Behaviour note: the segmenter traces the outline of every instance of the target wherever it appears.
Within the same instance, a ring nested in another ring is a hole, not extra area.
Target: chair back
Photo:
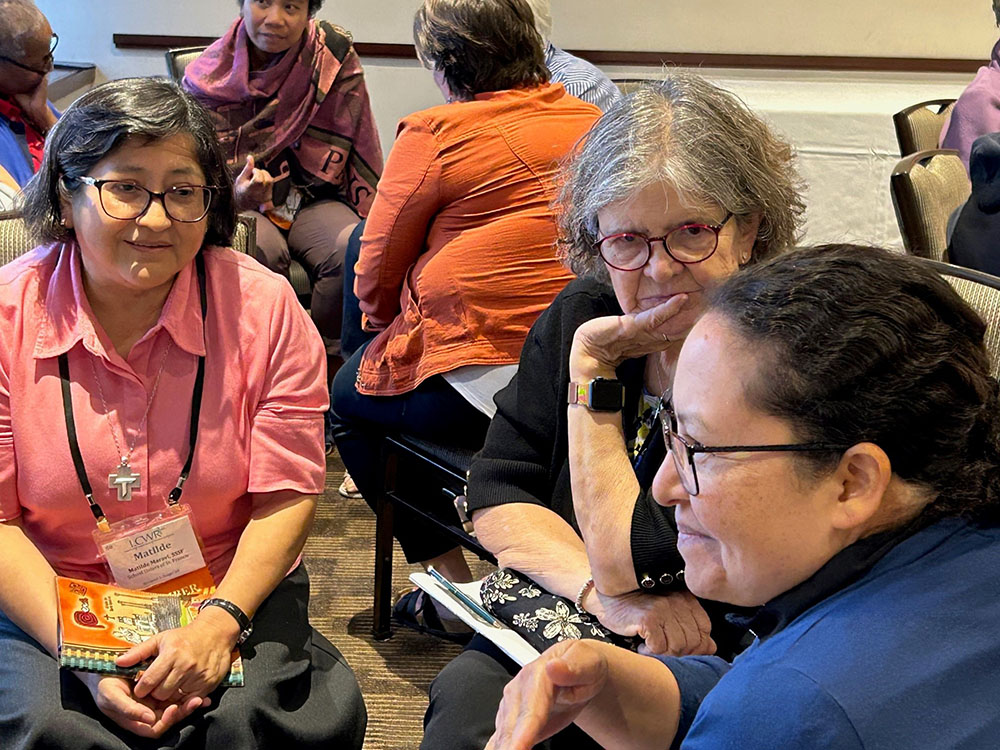
[[[15,211],[0,212],[0,265],[5,265],[30,250],[35,246],[31,241],[21,214]],[[256,244],[255,217],[239,215],[233,236],[231,246],[236,251],[255,256]]]
[[[165,54],[167,67],[168,76],[174,81],[179,83],[183,77],[187,65],[199,56],[207,48],[204,46],[192,46],[167,50]]]
[[[18,212],[14,211],[0,212],[0,265],[5,265],[31,249],[32,245],[23,220]]]
[[[945,278],[965,301],[979,314],[987,325],[986,333],[984,342],[991,359],[991,374],[996,378],[1000,373],[1000,278],[979,271],[932,260],[926,261]]]
[[[897,162],[890,179],[890,191],[904,246],[908,253],[937,260],[946,260],[947,238],[947,222],[952,213],[967,200],[971,192],[971,183],[956,150],[935,149],[912,154]]]
[[[913,153],[937,148],[942,129],[954,106],[956,99],[937,99],[923,102],[910,106],[893,115],[893,121],[901,156],[907,156]]]

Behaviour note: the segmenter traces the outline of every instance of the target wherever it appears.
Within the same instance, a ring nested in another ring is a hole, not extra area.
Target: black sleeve
[[[677,537],[672,508],[666,508],[655,502],[650,491],[646,489],[640,492],[632,517],[631,532],[631,549],[637,584],[643,590],[653,593],[663,593],[684,589],[684,561],[677,549]]]
[[[568,482],[566,399],[569,353],[575,331],[585,321],[602,315],[617,314],[613,296],[594,280],[578,279],[569,283],[531,328],[523,346],[518,370],[510,384],[495,396],[497,411],[490,425],[484,447],[473,460],[468,483],[469,511],[512,502],[534,503],[549,507],[575,526]]]

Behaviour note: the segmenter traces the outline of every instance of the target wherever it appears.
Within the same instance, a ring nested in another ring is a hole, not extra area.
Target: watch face
[[[591,398],[590,409],[602,411],[618,411],[622,409],[624,404],[624,390],[622,384],[617,380],[602,379],[598,378],[591,382]]]

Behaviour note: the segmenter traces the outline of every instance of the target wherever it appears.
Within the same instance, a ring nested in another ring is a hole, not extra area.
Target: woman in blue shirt
[[[560,642],[523,670],[506,691],[489,748],[527,748],[573,721],[606,747],[760,748],[993,748],[1000,733],[1000,641],[996,628],[1000,609],[1000,402],[984,341],[985,325],[938,274],[921,261],[865,246],[829,246],[800,251],[745,270],[721,286],[682,346],[672,394],[659,415],[671,453],[652,486],[658,503],[675,506],[679,549],[686,561],[686,586],[700,597],[758,608],[748,623],[757,641],[730,665],[717,657],[652,658],[589,642]]]

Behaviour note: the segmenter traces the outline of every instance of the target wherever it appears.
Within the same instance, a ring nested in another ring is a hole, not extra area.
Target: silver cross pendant
[[[141,486],[139,474],[132,472],[127,459],[123,458],[115,473],[108,474],[108,488],[117,490],[117,500],[124,502],[132,500],[132,488],[139,489]]]

